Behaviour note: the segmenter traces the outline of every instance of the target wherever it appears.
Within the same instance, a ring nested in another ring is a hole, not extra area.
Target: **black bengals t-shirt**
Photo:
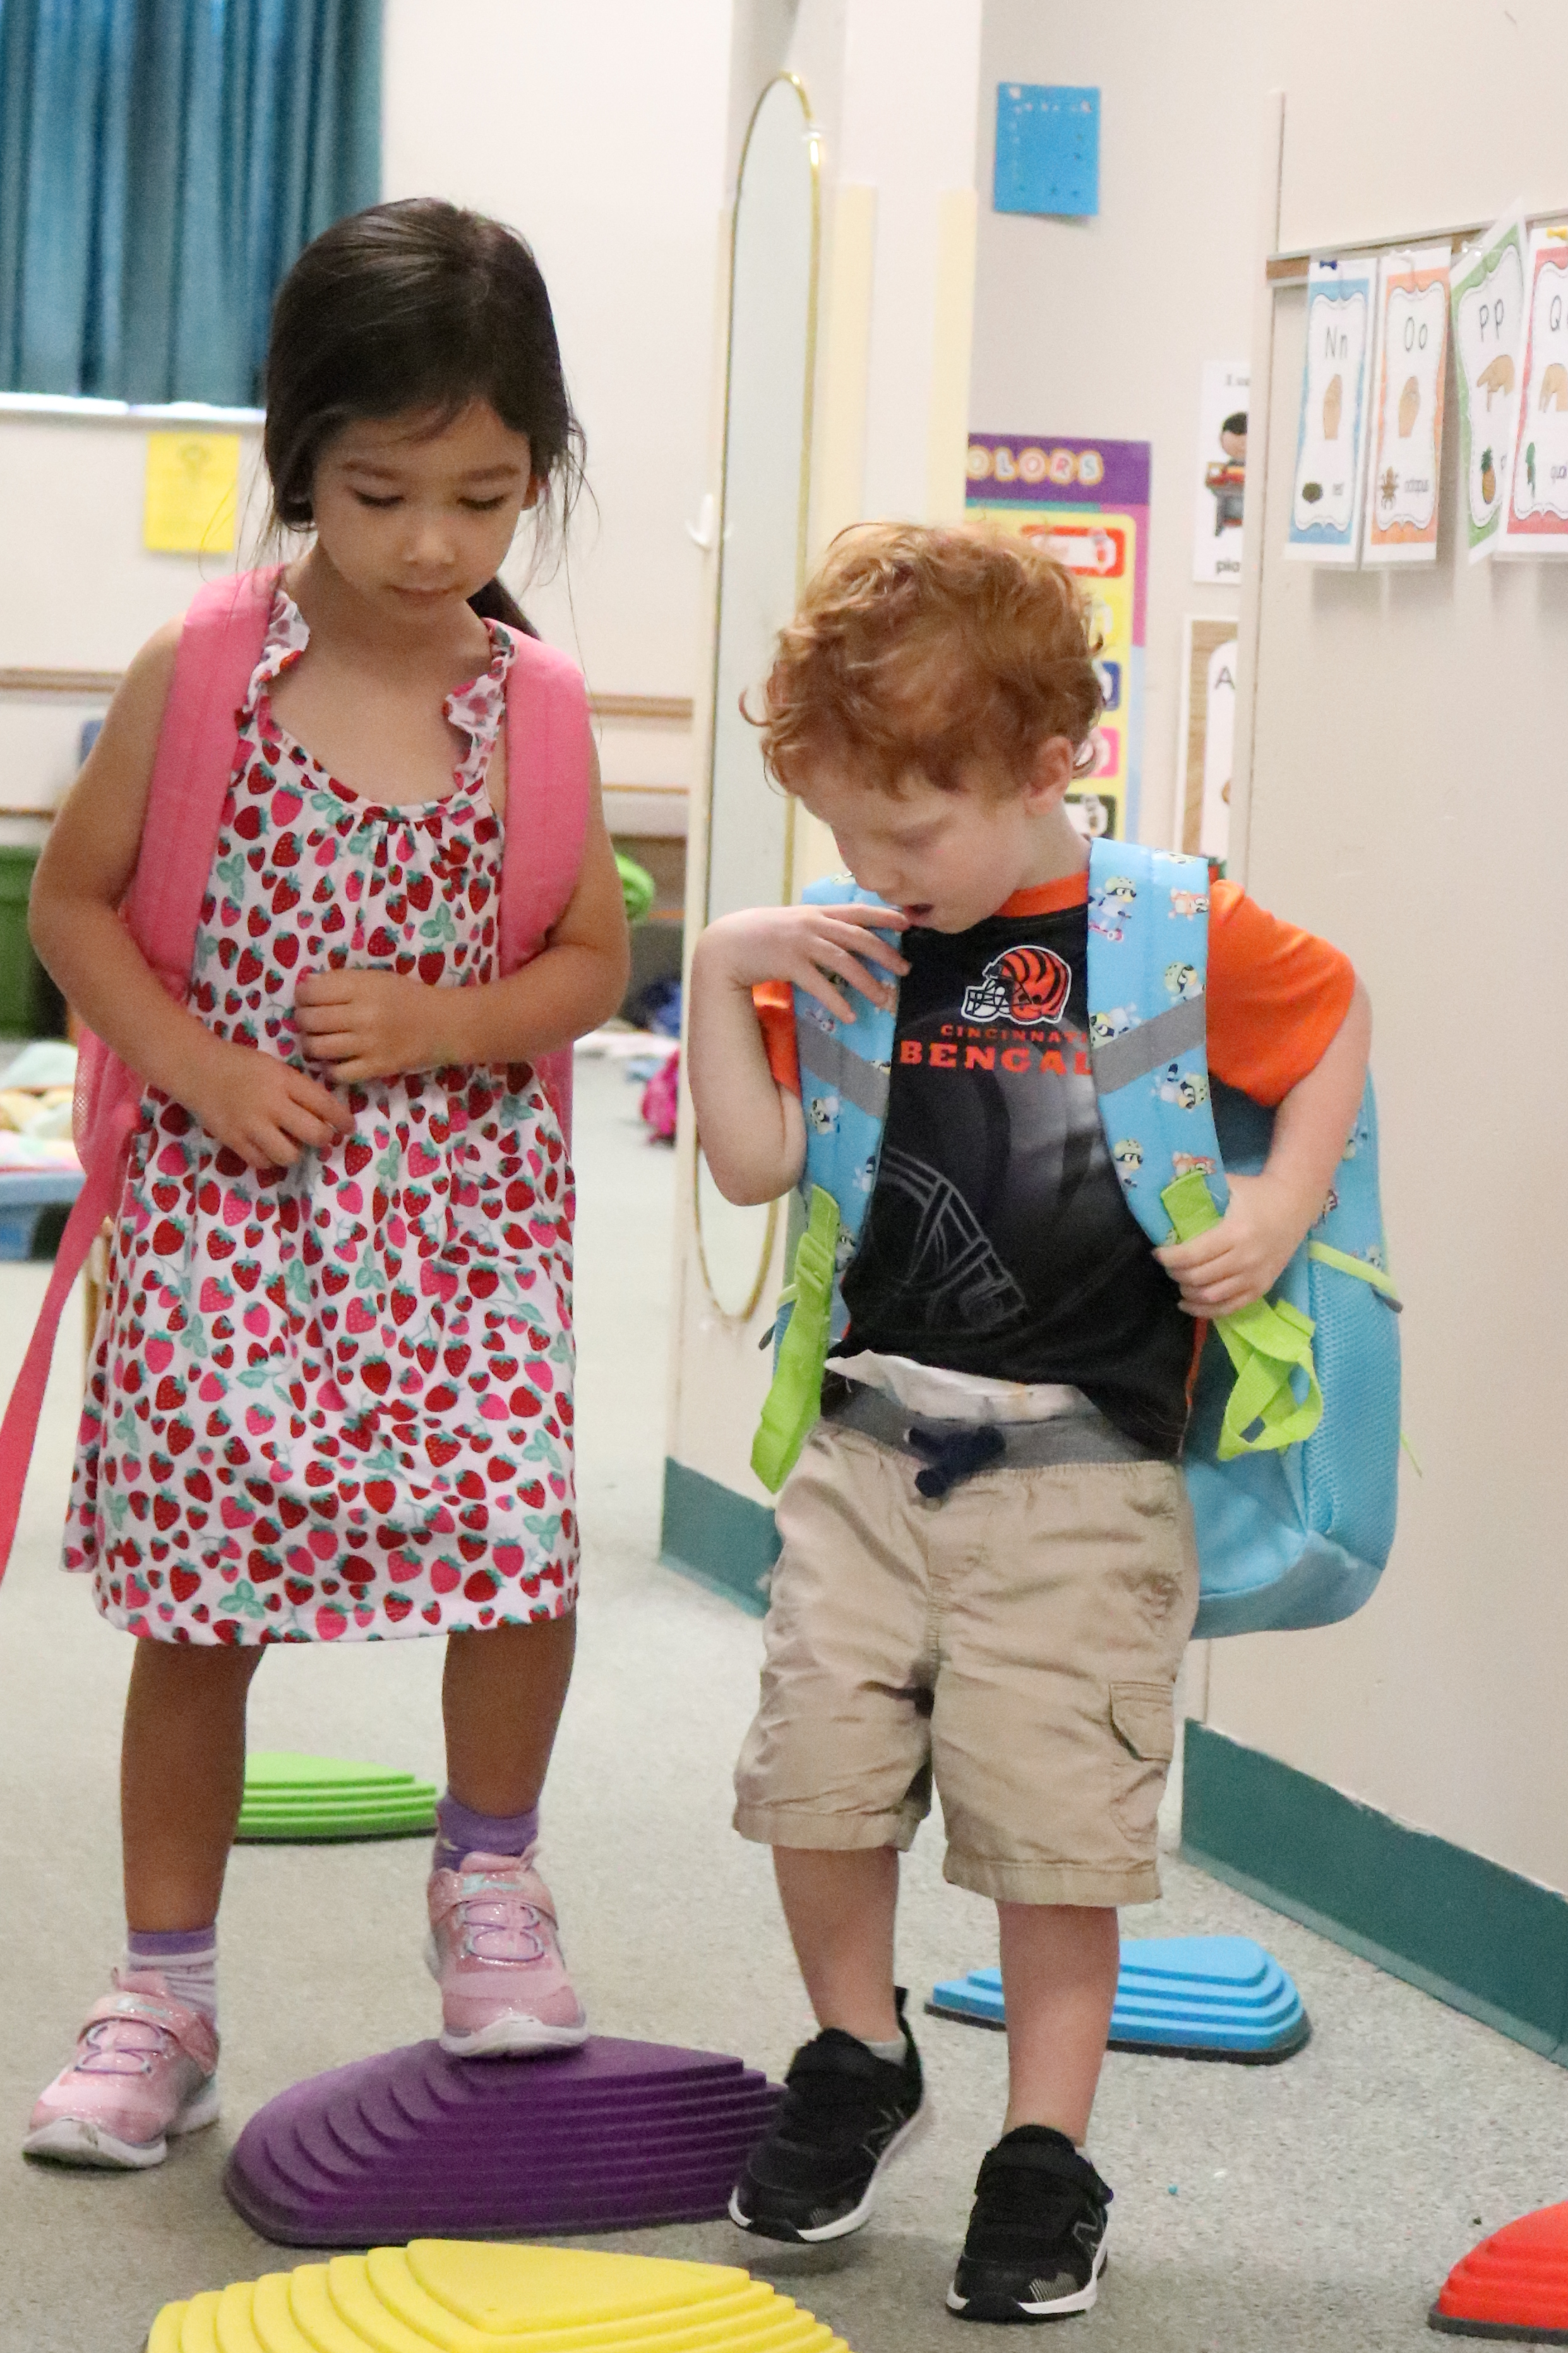
[[[1127,1435],[1173,1457],[1184,1433],[1195,1328],[1128,1206],[1104,1136],[1088,1052],[1088,878],[1081,874],[1017,894],[994,915],[960,935],[912,929],[900,942],[911,968],[901,983],[882,1156],[858,1250],[842,1284],[851,1323],[837,1355],[876,1351],[981,1377],[1031,1384],[1074,1384]],[[1232,885],[1215,885],[1210,925],[1209,1061],[1215,1074],[1265,1103],[1277,1103],[1320,1059],[1347,1011],[1355,979],[1347,960],[1321,942],[1275,921]],[[786,1050],[779,1025],[789,994],[773,985],[756,993],[776,1075],[798,1087],[792,1024]]]

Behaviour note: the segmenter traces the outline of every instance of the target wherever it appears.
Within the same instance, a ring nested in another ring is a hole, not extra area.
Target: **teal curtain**
[[[0,387],[147,402],[183,400],[241,406],[258,403],[272,295],[298,252],[327,225],[379,197],[380,0],[0,0]]]

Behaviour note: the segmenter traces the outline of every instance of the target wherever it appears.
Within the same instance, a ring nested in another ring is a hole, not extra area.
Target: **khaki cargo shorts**
[[[914,1458],[864,1433],[819,1421],[778,1501],[783,1551],[773,1571],[760,1706],[737,1765],[735,1829],[767,1845],[843,1851],[910,1846],[936,1786],[945,1817],[947,1880],[998,1901],[1111,1907],[1157,1897],[1156,1815],[1173,1747],[1173,1683],[1197,1607],[1196,1554],[1184,1484],[1174,1463],[1142,1460],[995,1468],[966,1480],[936,1503],[916,1493]]]

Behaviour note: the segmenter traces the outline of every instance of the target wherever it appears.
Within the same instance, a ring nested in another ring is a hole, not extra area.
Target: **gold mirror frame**
[[[712,674],[704,812],[702,909],[704,924],[708,920],[711,887],[715,775],[718,754],[718,696],[722,642],[728,517],[731,499],[730,442],[735,368],[735,322],[741,209],[745,193],[747,164],[763,110],[775,90],[786,85],[798,99],[810,172],[811,210],[805,347],[805,370],[794,591],[796,600],[804,588],[808,539],[820,262],[822,150],[804,82],[793,73],[775,75],[761,91],[749,119],[737,175],[736,198],[731,219],[730,285],[726,314],[727,335]],[[710,1302],[725,1321],[742,1327],[751,1321],[762,1298],[778,1232],[781,1202],[768,1203],[755,1279],[741,1310],[733,1310],[721,1299],[709,1262],[702,1221],[701,1148],[699,1139],[692,1159],[692,1213],[700,1268]],[[785,811],[781,902],[793,901],[796,810],[791,798]]]

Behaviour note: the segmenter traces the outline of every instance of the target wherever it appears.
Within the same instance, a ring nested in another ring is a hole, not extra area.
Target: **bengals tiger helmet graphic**
[[[992,960],[984,968],[982,979],[965,990],[962,1013],[969,1019],[1009,1019],[1021,1023],[1040,1023],[1058,1018],[1066,1008],[1071,987],[1070,966],[1052,951],[1033,944],[1012,948]]]

